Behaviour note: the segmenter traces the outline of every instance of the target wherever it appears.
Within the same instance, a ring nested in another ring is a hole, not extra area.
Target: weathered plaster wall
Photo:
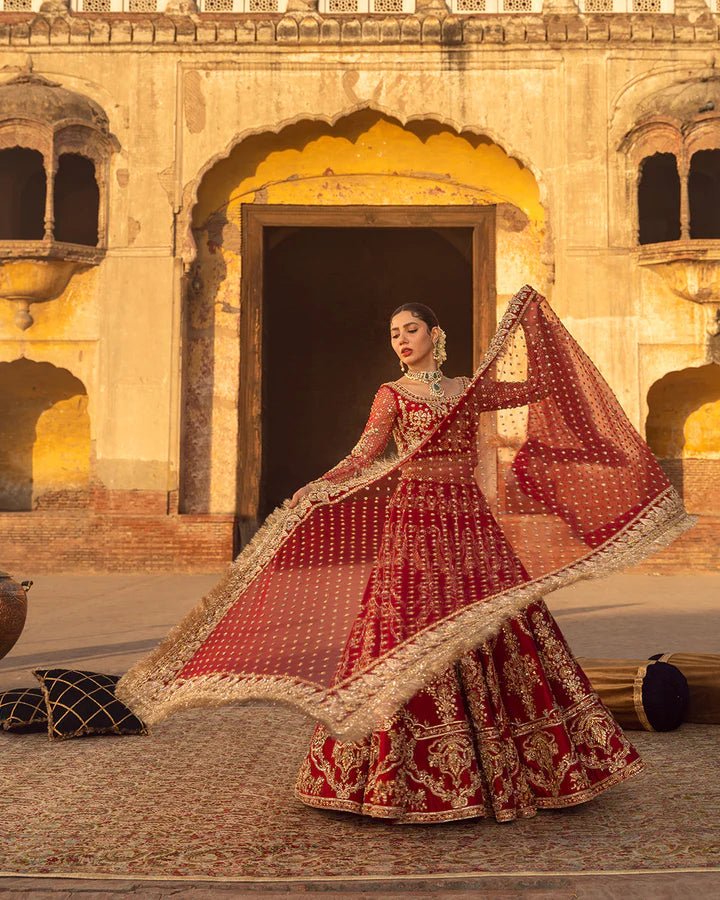
[[[706,364],[705,326],[701,308],[675,296],[658,275],[636,264],[627,165],[618,143],[646,98],[676,80],[707,71],[717,38],[669,36],[667,45],[650,32],[614,31],[588,43],[546,43],[511,42],[507,27],[502,42],[467,43],[456,48],[428,43],[341,45],[250,44],[223,46],[216,26],[212,43],[181,44],[178,29],[168,43],[141,41],[95,30],[94,43],[34,44],[30,49],[36,71],[94,99],[105,109],[120,147],[110,165],[108,254],[98,268],[74,276],[60,298],[34,306],[35,325],[23,334],[14,327],[9,303],[0,303],[0,361],[25,357],[67,369],[87,387],[94,477],[111,490],[177,491],[183,409],[180,373],[185,365],[189,454],[211,454],[210,483],[193,487],[211,499],[200,511],[231,512],[234,503],[240,260],[239,203],[499,203],[498,291],[502,303],[526,281],[544,292],[617,393],[634,424],[644,429],[649,388],[668,373]],[[715,455],[717,400],[688,424],[688,444],[698,459]],[[25,65],[29,47],[7,44],[0,52],[8,78]],[[210,359],[213,367],[211,392],[202,386]],[[182,346],[184,306],[189,340]]]

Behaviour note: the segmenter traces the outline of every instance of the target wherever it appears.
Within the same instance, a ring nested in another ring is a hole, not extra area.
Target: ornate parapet
[[[440,15],[455,14],[487,16],[500,14],[511,15],[541,14],[545,16],[587,14],[613,15],[618,14],[646,15],[651,14],[675,14],[688,17],[693,21],[711,11],[717,12],[717,0],[0,0],[0,13],[38,12],[54,16],[72,14],[165,14],[169,15],[268,14],[319,13],[323,15],[355,15],[436,14]]]
[[[712,45],[720,40],[720,0],[676,0],[673,8],[672,0],[577,0],[502,0],[409,0],[357,0],[166,0],[122,0],[72,0],[72,9],[65,0],[45,0],[39,13],[31,10],[34,0],[0,0],[0,46],[23,47],[54,45],[110,44],[117,45],[240,45],[260,47],[271,45],[467,45],[628,43],[638,44],[674,43]]]

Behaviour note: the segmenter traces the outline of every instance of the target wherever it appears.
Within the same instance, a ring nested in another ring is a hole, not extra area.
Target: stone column
[[[109,166],[107,158],[103,159],[95,157],[93,161],[95,171],[94,176],[98,188],[99,198],[97,233],[97,246],[104,249],[107,245],[107,232],[108,212],[109,192],[107,187],[109,175]]]
[[[288,0],[287,13],[318,13],[318,0]]]
[[[46,186],[46,198],[44,220],[44,235],[43,239],[46,241],[54,241],[54,181],[57,168],[57,161],[55,157],[54,148],[49,151],[49,158],[45,156]]]
[[[71,12],[71,5],[70,0],[44,0],[40,7],[39,12],[51,16],[68,16]]]
[[[168,0],[164,10],[165,13],[169,15],[192,15],[200,13],[196,0]]]
[[[446,0],[416,0],[416,13],[447,15],[450,11],[449,4],[444,1]]]
[[[677,161],[679,171],[680,185],[680,225],[681,229],[680,240],[690,240],[690,218],[689,195],[688,183],[689,181],[689,160],[684,146]]]
[[[681,16],[686,17],[691,24],[695,24],[701,20],[707,21],[708,25],[712,27],[713,17],[713,12],[703,0],[675,0],[674,11],[675,16]]]

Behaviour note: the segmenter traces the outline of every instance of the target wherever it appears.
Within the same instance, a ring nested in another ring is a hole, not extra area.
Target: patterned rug
[[[493,873],[563,873],[711,869],[718,866],[720,794],[718,728],[690,725],[667,734],[629,733],[648,765],[645,772],[586,804],[561,811],[540,811],[535,818],[501,824],[483,819],[429,826],[399,826],[349,815],[306,808],[292,797],[292,787],[312,726],[292,710],[244,707],[190,711],[166,721],[146,737],[99,737],[50,743],[43,734],[17,735],[0,733],[0,874],[190,879],[219,878],[239,879],[388,878]]]

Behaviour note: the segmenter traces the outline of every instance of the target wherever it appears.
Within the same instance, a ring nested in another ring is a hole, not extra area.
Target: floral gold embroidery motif
[[[504,641],[508,656],[503,665],[504,682],[508,689],[516,695],[520,700],[527,717],[534,719],[537,715],[536,707],[533,697],[534,686],[540,684],[540,678],[533,660],[521,652],[518,638],[512,631],[510,625],[506,625],[501,631],[501,635]]]

